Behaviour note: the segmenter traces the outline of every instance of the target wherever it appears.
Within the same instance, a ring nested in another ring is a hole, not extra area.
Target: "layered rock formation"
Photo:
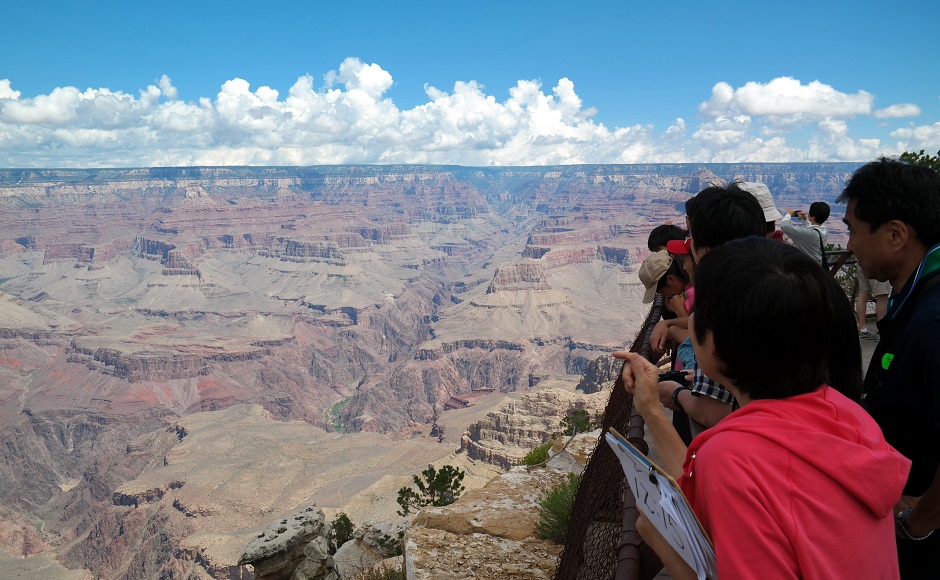
[[[461,438],[461,450],[466,452],[470,458],[492,463],[507,469],[519,464],[522,459],[531,449],[557,438],[562,431],[561,422],[572,411],[585,410],[591,417],[602,412],[610,393],[602,393],[590,397],[558,389],[548,389],[530,393],[498,410],[490,413],[482,420],[471,425]]]
[[[42,550],[54,548],[69,565],[90,567],[98,577],[118,577],[130,570],[175,573],[195,568],[234,575],[231,559],[220,560],[179,541],[209,508],[186,501],[187,485],[174,489],[172,478],[125,488],[163,458],[127,449],[130,442],[201,412],[226,409],[241,403],[257,405],[276,419],[301,421],[318,428],[384,432],[401,439],[429,432],[431,423],[450,405],[472,411],[476,398],[537,388],[552,374],[580,374],[600,355],[625,346],[644,313],[635,267],[645,256],[647,231],[667,219],[681,219],[683,201],[711,180],[741,178],[766,181],[782,206],[804,207],[817,199],[832,201],[855,166],[846,164],[589,166],[497,169],[448,167],[158,168],[119,170],[0,170],[0,436],[4,442],[0,467],[0,506],[10,510],[8,554],[38,551],[29,529],[44,529]],[[108,534],[124,526],[129,538],[114,542]],[[832,240],[842,236],[834,214]],[[513,453],[490,451],[509,462]]]
[[[587,366],[577,387],[578,390],[588,394],[596,393],[612,385],[617,378],[623,367],[624,362],[609,355],[602,355],[594,360]]]

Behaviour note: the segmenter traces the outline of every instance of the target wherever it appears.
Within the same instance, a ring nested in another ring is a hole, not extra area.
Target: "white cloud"
[[[883,109],[876,110],[874,113],[874,117],[881,119],[886,118],[900,118],[917,116],[921,114],[921,109],[915,104],[904,103],[906,104],[895,104]]]
[[[0,79],[0,99],[12,99],[14,100],[19,98],[21,93],[12,89],[10,80],[5,79]]]
[[[300,76],[284,96],[268,86],[252,87],[247,79],[234,78],[224,83],[214,97],[186,103],[166,74],[134,95],[103,89],[56,88],[48,94],[24,98],[7,79],[0,80],[0,166],[17,167],[64,166],[239,165],[296,165],[349,163],[427,163],[477,165],[521,165],[605,163],[865,160],[907,144],[921,148],[940,148],[940,124],[898,129],[891,136],[904,142],[886,146],[871,135],[852,136],[850,123],[855,116],[872,113],[873,96],[863,91],[848,95],[816,81],[807,84],[785,77],[763,84],[750,82],[736,89],[726,82],[717,83],[699,109],[704,118],[695,126],[680,117],[662,131],[647,123],[613,128],[596,121],[596,109],[584,105],[572,81],[564,77],[549,89],[532,80],[519,80],[504,101],[499,101],[475,81],[460,81],[448,91],[425,85],[426,102],[407,110],[399,109],[387,94],[394,83],[392,75],[377,65],[347,57],[317,88],[311,75]],[[890,119],[912,111],[910,105],[895,105],[875,114]]]
[[[161,93],[167,98],[173,100],[177,99],[178,94],[177,89],[173,86],[170,78],[166,75],[162,75],[158,82]]]
[[[712,95],[709,100],[700,104],[699,109],[702,114],[708,117],[718,117],[728,112],[731,108],[734,95],[734,88],[729,84],[723,81],[714,85],[712,89]]]
[[[912,126],[895,130],[890,135],[895,138],[906,140],[898,144],[899,151],[913,150],[917,151],[922,149],[932,152],[940,150],[940,120],[930,125]]]
[[[763,117],[772,123],[795,124],[825,117],[851,117],[870,114],[873,106],[874,96],[862,90],[853,95],[840,92],[816,80],[804,85],[799,80],[789,77],[779,77],[767,83],[749,82],[736,90],[725,82],[719,82],[713,87],[711,99],[700,104],[699,111],[708,118],[741,114]]]
[[[685,120],[682,118],[676,118],[674,124],[667,128],[664,134],[664,139],[669,140],[675,140],[685,138],[687,127]]]

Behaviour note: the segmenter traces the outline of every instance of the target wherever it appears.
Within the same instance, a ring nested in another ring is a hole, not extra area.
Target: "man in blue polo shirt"
[[[883,158],[858,169],[837,201],[848,203],[844,220],[849,229],[848,249],[854,252],[865,277],[890,282],[895,290],[890,299],[886,316],[877,323],[882,338],[873,355],[864,384],[869,411],[881,427],[888,442],[913,462],[904,493],[895,510],[901,578],[940,578],[940,532],[934,533],[940,526],[940,367],[937,363],[940,352],[940,173],[928,168]]]

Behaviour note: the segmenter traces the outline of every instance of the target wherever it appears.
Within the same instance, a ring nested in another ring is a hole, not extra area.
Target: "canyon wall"
[[[0,438],[0,509],[12,514],[0,528],[0,553],[55,551],[68,565],[93,570],[97,577],[139,577],[198,568],[236,576],[241,573],[183,543],[191,517],[164,502],[181,490],[156,486],[131,496],[118,489],[162,457],[127,450],[134,438],[167,429],[192,414],[224,410],[243,403],[257,406],[277,421],[300,421],[327,432],[381,432],[402,440],[426,432],[445,409],[472,408],[477,396],[538,389],[548,375],[581,375],[598,356],[624,347],[645,313],[635,269],[646,255],[647,232],[664,220],[682,220],[684,200],[713,181],[740,178],[767,182],[780,207],[804,207],[818,199],[833,202],[855,164],[691,164],[497,168],[382,166],[0,170]],[[831,220],[833,241],[844,239],[837,206]],[[131,534],[116,544],[107,536],[116,528]]]

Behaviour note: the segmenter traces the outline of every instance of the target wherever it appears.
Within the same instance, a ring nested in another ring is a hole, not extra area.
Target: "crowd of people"
[[[858,258],[859,300],[854,306],[830,273],[826,257],[828,203],[813,202],[806,212],[789,209],[781,215],[764,183],[741,183],[707,188],[687,201],[685,230],[669,223],[650,232],[650,255],[638,270],[648,303],[661,294],[669,311],[650,336],[655,360],[671,351],[670,369],[686,371],[678,380],[659,380],[662,369],[637,354],[614,353],[625,360],[623,380],[646,424],[664,470],[674,476],[714,545],[720,578],[940,578],[940,490],[940,378],[931,365],[940,348],[940,172],[884,157],[857,169],[836,202],[847,204],[844,221],[849,231],[848,249]],[[637,527],[674,578],[696,577],[694,572],[642,516]],[[860,338],[879,340],[863,381]],[[872,296],[876,302],[876,332],[867,327],[867,304]]]

